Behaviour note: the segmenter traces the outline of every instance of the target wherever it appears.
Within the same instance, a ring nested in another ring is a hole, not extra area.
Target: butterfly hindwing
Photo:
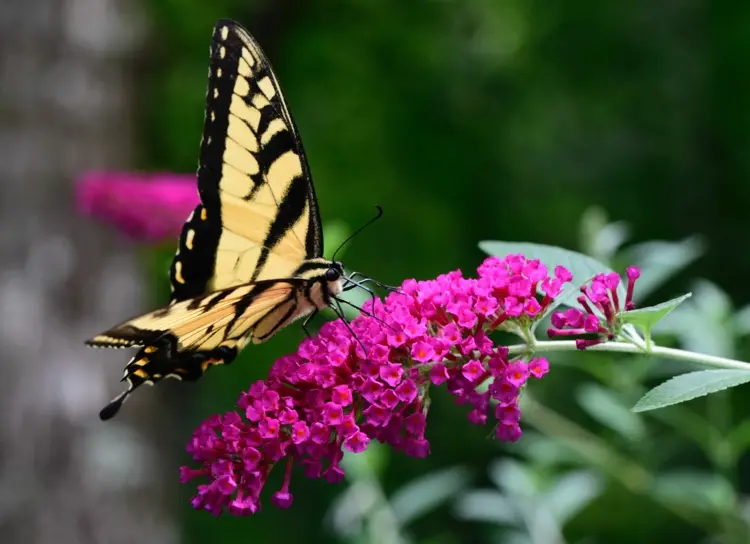
[[[89,340],[88,345],[100,347],[142,347],[125,368],[124,378],[128,383],[127,395],[143,383],[152,384],[168,376],[187,381],[198,380],[209,367],[231,363],[241,349],[249,342],[260,343],[311,308],[303,294],[305,285],[304,280],[291,279],[275,281],[268,280],[239,286],[174,303],[166,307],[128,320]],[[112,401],[119,407],[126,397],[122,396]],[[117,411],[110,408],[110,418]]]
[[[173,303],[163,308],[146,313],[119,324],[87,341],[88,345],[99,347],[140,347],[154,345],[170,345],[173,352],[184,352],[209,351],[218,346],[239,341],[253,332],[254,327],[283,302],[300,299],[305,285],[305,280],[292,278],[287,280],[267,280],[242,285]]]

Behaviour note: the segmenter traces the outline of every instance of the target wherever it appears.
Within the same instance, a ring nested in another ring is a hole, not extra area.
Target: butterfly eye
[[[334,268],[330,268],[325,272],[325,277],[326,281],[331,282],[336,281],[340,279],[341,275],[340,271]]]

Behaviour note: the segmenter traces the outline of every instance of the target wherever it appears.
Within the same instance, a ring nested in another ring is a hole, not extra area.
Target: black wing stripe
[[[234,311],[234,316],[224,329],[228,335],[234,328],[236,323],[240,320],[251,305],[262,293],[273,287],[277,286],[280,282],[270,281],[261,281],[256,283],[250,292],[237,302]],[[305,280],[283,280],[284,283],[295,284],[303,282]],[[291,296],[293,296],[296,290],[292,287]],[[288,298],[284,300],[289,301]]]
[[[294,275],[299,276],[306,272],[313,270],[319,270],[322,272],[329,269],[331,265],[327,262],[317,261],[306,261],[295,270]]]
[[[307,191],[308,184],[304,178],[296,177],[291,183],[279,207],[278,213],[270,228],[263,245],[253,277],[251,281],[254,281],[267,260],[270,252],[276,244],[278,244],[288,230],[300,219],[306,208],[307,202],[304,197]]]
[[[296,299],[290,306],[289,310],[285,313],[283,317],[277,321],[275,325],[265,334],[261,335],[257,337],[258,340],[263,341],[269,338],[275,334],[292,316],[297,309],[297,304]],[[276,305],[268,314],[269,316],[284,304],[290,303],[290,300],[288,299]]]

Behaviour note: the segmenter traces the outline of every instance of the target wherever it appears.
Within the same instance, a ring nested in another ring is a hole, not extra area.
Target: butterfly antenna
[[[99,415],[101,420],[104,421],[108,420],[115,416],[119,411],[122,405],[129,395],[133,392],[134,388],[131,383],[127,389],[110,401],[110,403],[101,410]]]
[[[335,262],[337,253],[341,250],[344,245],[361,232],[367,227],[379,219],[383,215],[383,211],[380,206],[376,206],[377,212],[376,216],[371,219],[359,228],[341,243],[339,247],[335,251],[331,260]]]

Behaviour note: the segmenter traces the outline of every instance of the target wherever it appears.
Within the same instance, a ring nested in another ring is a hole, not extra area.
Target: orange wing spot
[[[223,359],[209,359],[201,363],[201,368],[202,372],[206,372],[207,368],[213,366],[222,364],[224,362]]]
[[[144,366],[150,361],[146,358],[142,358],[133,362],[132,364],[137,366],[140,367]]]
[[[175,368],[174,371],[181,374],[188,374],[189,372],[189,371],[183,368]]]
[[[201,211],[201,220],[205,221],[206,219],[207,221],[207,213],[205,208],[204,207]]]
[[[149,347],[145,347],[144,352],[147,353],[153,353],[157,351],[158,349],[157,347],[153,346],[147,346]]]
[[[134,375],[140,378],[145,379],[149,378],[149,377],[148,373],[144,370],[139,368],[133,372]]]

